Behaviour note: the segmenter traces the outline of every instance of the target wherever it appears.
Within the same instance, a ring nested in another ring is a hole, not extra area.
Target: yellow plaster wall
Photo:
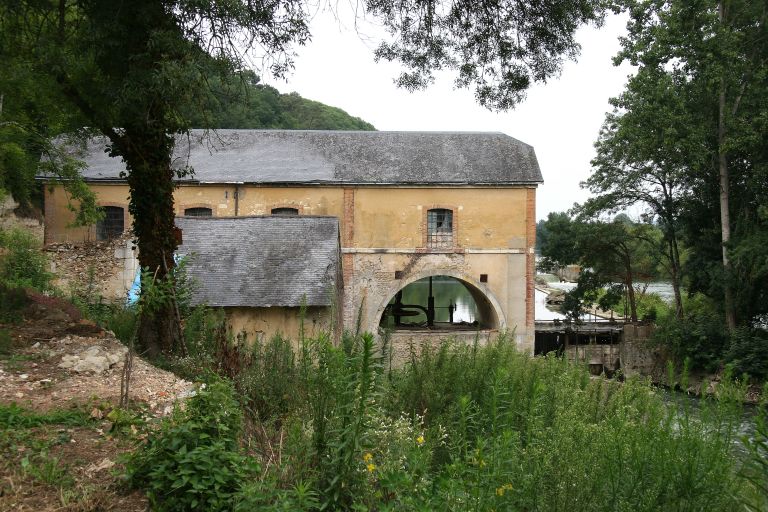
[[[354,192],[354,214],[353,247],[364,248],[412,248],[423,247],[424,224],[427,210],[433,207],[450,207],[455,209],[454,220],[457,235],[456,246],[463,248],[525,248],[525,189],[426,188],[356,188]],[[284,206],[295,207],[303,215],[326,215],[338,217],[342,223],[349,220],[344,218],[344,193],[342,187],[270,187],[240,186],[235,200],[235,186],[205,185],[182,185],[175,193],[175,209],[178,216],[188,207],[210,207],[215,216],[239,216],[268,215],[272,208]],[[94,229],[66,227],[74,220],[74,213],[68,209],[69,199],[61,186],[54,186],[46,190],[46,243],[94,239]],[[128,207],[128,189],[126,185],[112,185],[94,184],[92,188],[101,204]],[[130,226],[130,217],[126,215],[126,227]]]
[[[343,189],[339,187],[269,187],[241,186],[239,194],[239,216],[269,215],[272,208],[281,207],[290,207],[297,208],[302,215],[312,215],[335,216],[341,219],[343,211]]]
[[[211,208],[213,217],[235,216],[235,187],[231,186],[211,185],[185,185],[177,188],[174,194],[174,207],[177,215],[182,216],[186,208],[204,207]]]
[[[95,239],[95,228],[92,226],[88,228],[83,227],[73,228],[68,226],[75,220],[75,213],[69,209],[69,205],[76,208],[80,205],[78,201],[70,201],[68,193],[60,186],[45,186],[45,243],[78,242]],[[125,225],[128,230],[132,221],[128,211],[128,188],[124,185],[90,185],[96,196],[99,204],[113,206],[122,206],[125,210]]]
[[[245,333],[249,341],[257,339],[268,340],[273,336],[278,333],[294,342],[298,342],[300,322],[299,308],[279,307],[262,308],[226,307],[225,311],[228,325],[233,334]],[[314,337],[322,331],[328,331],[331,325],[331,309],[326,307],[308,307],[304,321],[305,335],[309,337]]]
[[[525,210],[526,189],[520,188],[501,189],[452,187],[448,188],[355,188],[354,211],[354,248],[407,248],[424,247],[423,236],[427,210],[431,208],[453,208],[457,235],[456,246],[464,248],[525,248],[526,225]]]

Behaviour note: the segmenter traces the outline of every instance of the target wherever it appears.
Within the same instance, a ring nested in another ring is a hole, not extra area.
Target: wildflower
[[[425,439],[423,435],[421,435],[417,437],[416,441],[418,445],[423,445],[425,441]]]
[[[507,483],[496,489],[496,495],[501,497],[506,493],[504,492],[511,490],[513,487],[511,483]]]
[[[366,467],[369,473],[372,473],[376,468],[375,464],[371,463],[368,463]]]
[[[372,461],[373,457],[371,453],[369,452],[368,452],[363,455],[363,461],[367,463],[369,463]]]

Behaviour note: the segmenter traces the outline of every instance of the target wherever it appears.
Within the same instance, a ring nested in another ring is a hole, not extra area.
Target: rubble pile
[[[119,401],[121,379],[127,348],[108,333],[101,337],[69,335],[47,341],[38,342],[24,350],[25,357],[34,362],[16,370],[0,364],[0,395],[21,403],[29,404],[35,409],[63,408],[70,404],[84,404],[96,399],[114,403]],[[144,403],[153,415],[161,416],[170,413],[174,401],[188,397],[194,391],[194,385],[168,372],[150,365],[136,356],[133,363],[130,400]]]

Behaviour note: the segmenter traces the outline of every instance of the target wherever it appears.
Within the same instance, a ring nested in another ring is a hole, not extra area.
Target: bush
[[[169,419],[165,420],[158,431],[150,435],[145,444],[132,454],[126,462],[126,480],[131,487],[145,489],[153,510],[170,511],[207,510],[211,511],[232,510],[243,484],[256,473],[257,467],[240,453],[238,443],[242,425],[242,415],[231,384],[218,378],[211,378],[207,384],[200,386],[196,395],[189,400],[185,410],[177,409]]]
[[[186,412],[176,412],[128,466],[130,481],[146,490],[158,510],[206,509],[265,510],[515,510],[632,511],[679,510],[715,511],[736,509],[745,484],[737,477],[732,450],[744,388],[730,384],[726,376],[718,387],[719,400],[704,400],[700,413],[666,404],[649,385],[631,380],[623,384],[590,377],[585,369],[556,358],[535,358],[516,352],[514,343],[503,337],[484,346],[447,342],[436,348],[426,347],[405,368],[384,372],[372,335],[344,335],[337,346],[328,335],[301,342],[295,359],[287,354],[290,342],[279,337],[252,350],[253,368],[238,366],[232,376],[246,394],[243,400],[264,415],[253,414],[247,442],[252,456],[246,459],[237,449],[240,416],[233,398],[233,384],[213,384],[190,401]],[[256,476],[253,461],[266,469]]]
[[[708,372],[715,372],[722,366],[724,354],[728,346],[728,334],[720,313],[711,301],[702,295],[696,295],[685,304],[686,314],[684,320],[679,320],[673,315],[667,315],[661,318],[653,335],[653,340],[656,344],[666,347],[670,352],[678,364],[682,364],[684,360],[689,359],[693,370],[702,370]]]
[[[768,377],[768,332],[761,329],[754,329],[746,327],[742,327],[737,329],[731,334],[729,347],[725,357],[726,362],[733,366],[734,371],[740,374],[747,374],[751,377],[762,380]]]
[[[29,305],[30,300],[24,289],[10,287],[0,281],[0,322],[18,322],[21,317],[18,313]]]
[[[0,246],[6,251],[0,260],[0,282],[11,288],[31,288],[43,292],[51,290],[52,274],[47,270],[48,266],[47,259],[40,249],[40,243],[27,231],[20,229],[13,229],[6,231],[0,231]]]

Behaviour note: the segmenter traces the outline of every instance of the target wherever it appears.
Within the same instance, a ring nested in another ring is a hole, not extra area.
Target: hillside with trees
[[[205,100],[201,108],[197,105],[184,111],[192,127],[210,127],[216,129],[287,129],[310,130],[375,130],[373,125],[357,117],[353,117],[342,109],[304,98],[295,92],[285,94],[280,92],[274,87],[261,83],[260,77],[250,70],[232,75],[228,80],[213,80],[210,87],[211,93]]]

